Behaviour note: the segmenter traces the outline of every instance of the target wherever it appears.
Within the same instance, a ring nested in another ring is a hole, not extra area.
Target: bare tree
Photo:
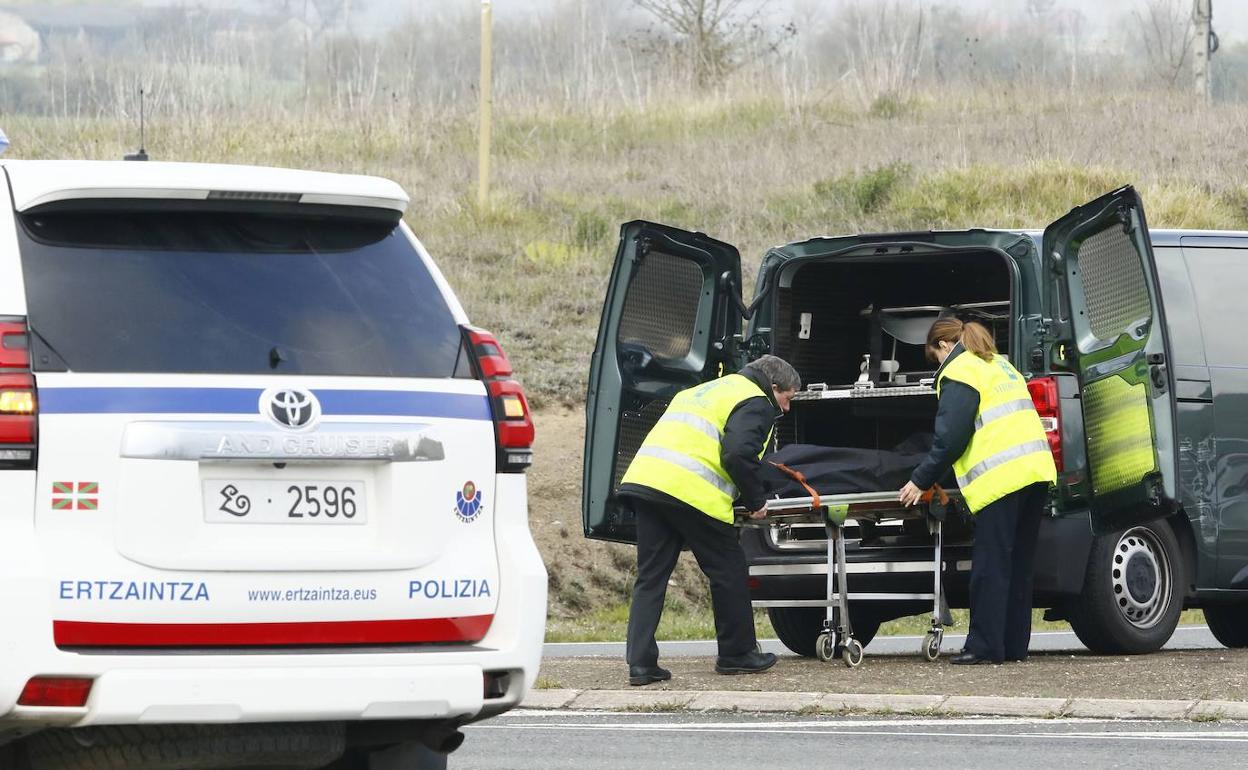
[[[890,109],[911,99],[921,72],[926,45],[925,14],[922,6],[891,2],[866,2],[856,0],[843,5],[835,19],[836,38],[843,41],[849,67],[846,78],[854,87],[865,104]]]
[[[1147,56],[1148,63],[1154,75],[1169,86],[1174,86],[1181,75],[1185,72],[1194,41],[1194,27],[1191,21],[1190,0],[1143,0],[1143,7],[1132,12],[1132,36]]]
[[[768,31],[762,21],[771,0],[634,0],[636,6],[650,15],[674,38],[675,52],[682,59],[694,81],[701,86],[714,85],[750,59],[763,53],[776,51],[784,40],[796,35],[796,29],[790,24]]]

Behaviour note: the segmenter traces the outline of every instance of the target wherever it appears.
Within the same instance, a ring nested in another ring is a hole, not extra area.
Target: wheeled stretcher
[[[738,526],[764,527],[779,523],[823,523],[827,536],[827,586],[825,603],[827,614],[816,644],[816,653],[820,660],[827,662],[840,655],[848,667],[860,666],[864,658],[864,647],[854,636],[849,613],[849,594],[846,573],[846,555],[843,528],[846,521],[873,522],[923,519],[934,539],[933,574],[933,589],[930,595],[899,594],[896,599],[932,598],[932,611],[929,628],[921,645],[921,652],[928,661],[935,661],[939,656],[945,626],[950,623],[948,608],[942,590],[943,515],[951,506],[953,497],[938,486],[925,495],[921,503],[910,508],[901,505],[895,492],[860,493],[821,496],[812,490],[811,496],[767,500],[767,516],[752,520],[744,509],[738,508],[736,519]],[[872,601],[890,600],[890,594],[872,594]]]

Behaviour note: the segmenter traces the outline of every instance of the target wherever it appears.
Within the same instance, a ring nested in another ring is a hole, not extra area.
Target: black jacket
[[[756,384],[767,396],[747,399],[738,404],[730,414],[725,425],[721,448],[721,463],[739,490],[739,503],[751,511],[762,508],[766,499],[766,489],[761,472],[761,464],[758,456],[777,419],[783,414],[775,400],[771,385],[766,377],[747,366],[739,373]],[[688,507],[682,502],[649,487],[630,483],[621,485],[619,494],[648,500],[670,506],[674,503],[682,507]]]
[[[750,379],[766,394],[766,398],[754,397],[741,402],[733,411],[726,422],[721,449],[721,463],[739,490],[739,502],[751,512],[762,508],[767,496],[759,456],[777,420],[783,413],[776,402],[770,381],[762,374],[747,366],[740,373]]]
[[[911,480],[919,489],[927,490],[947,474],[955,461],[966,451],[974,432],[975,417],[978,412],[980,395],[971,385],[947,378],[941,385],[941,393],[935,423],[935,437],[933,445],[926,458],[911,475]],[[938,379],[942,370],[959,355],[969,355],[959,342],[937,372]]]

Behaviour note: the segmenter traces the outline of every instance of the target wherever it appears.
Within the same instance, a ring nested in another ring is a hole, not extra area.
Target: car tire
[[[1229,648],[1241,648],[1248,647],[1248,606],[1241,604],[1207,606],[1203,611],[1207,625],[1218,642]]]
[[[817,657],[817,639],[822,631],[826,612],[825,608],[811,607],[768,607],[768,615],[774,631],[785,647],[800,656],[813,658]],[[878,632],[881,622],[872,613],[851,607],[850,618],[854,636],[865,648]]]
[[[1140,654],[1157,651],[1170,639],[1178,622],[1184,599],[1182,576],[1185,572],[1180,548],[1171,527],[1165,521],[1154,521],[1124,531],[1096,537],[1091,548],[1082,594],[1070,604],[1069,621],[1080,641],[1091,651],[1102,654]]]
[[[233,725],[148,725],[95,727],[45,730],[24,740],[22,748],[24,766],[30,770],[210,770],[223,767],[244,767],[254,770],[269,768],[288,770],[323,767],[341,756],[345,748],[345,727],[340,723],[321,723]]]

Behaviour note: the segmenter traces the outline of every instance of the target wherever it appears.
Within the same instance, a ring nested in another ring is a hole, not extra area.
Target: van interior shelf
[[[935,395],[936,391],[932,384],[923,383],[899,385],[863,386],[859,384],[837,387],[829,387],[821,383],[814,383],[808,389],[795,393],[792,398],[793,401],[819,401],[829,399],[870,398]]]

